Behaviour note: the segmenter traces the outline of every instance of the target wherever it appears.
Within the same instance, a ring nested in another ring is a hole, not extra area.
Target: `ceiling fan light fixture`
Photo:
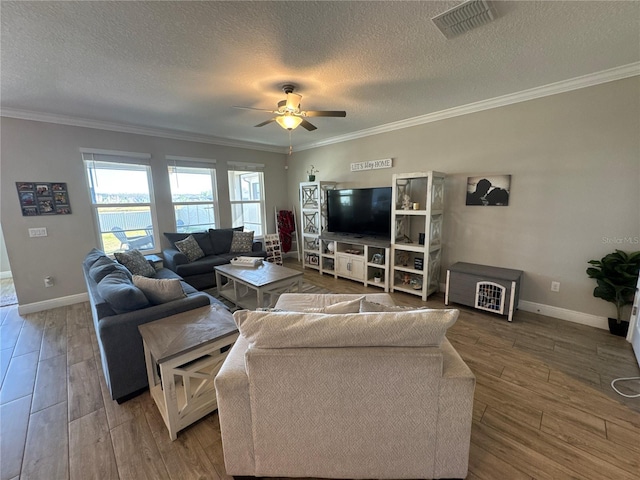
[[[297,112],[299,109],[302,96],[297,94],[291,93],[287,93],[286,106],[286,110]]]
[[[300,117],[287,113],[287,114],[276,117],[276,122],[283,128],[287,130],[292,130],[299,126],[303,119]]]

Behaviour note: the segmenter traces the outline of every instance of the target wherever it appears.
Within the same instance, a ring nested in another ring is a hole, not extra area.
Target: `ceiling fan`
[[[236,108],[266,112],[276,114],[276,116],[268,120],[258,124],[254,127],[261,127],[276,121],[283,129],[292,130],[301,125],[305,130],[312,131],[318,128],[306,120],[306,117],[346,117],[346,111],[307,111],[301,110],[300,105],[301,95],[293,93],[295,86],[290,84],[285,84],[282,88],[286,95],[286,99],[279,102],[277,110],[271,110],[236,106]]]

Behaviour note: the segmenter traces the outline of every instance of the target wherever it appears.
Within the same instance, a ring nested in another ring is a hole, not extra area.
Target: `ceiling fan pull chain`
[[[289,151],[289,156],[291,156],[293,151],[292,148],[292,141],[291,137],[292,135],[292,131],[291,129],[287,132],[289,132],[289,144],[290,142]]]

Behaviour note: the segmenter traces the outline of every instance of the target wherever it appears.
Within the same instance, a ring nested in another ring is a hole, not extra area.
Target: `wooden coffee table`
[[[267,262],[263,262],[260,266],[252,268],[235,266],[228,264],[214,267],[215,271],[218,294],[234,303],[236,306],[252,310],[259,308],[273,306],[279,295],[290,291],[294,288],[301,292],[303,273],[286,267]],[[269,303],[265,305],[265,299],[268,295]],[[228,279],[227,283],[222,282],[223,277]]]
[[[175,440],[179,431],[217,408],[217,403],[214,380],[230,348],[238,337],[238,330],[230,312],[223,307],[216,305],[202,307],[138,326],[143,342],[150,392],[169,431],[170,439]]]

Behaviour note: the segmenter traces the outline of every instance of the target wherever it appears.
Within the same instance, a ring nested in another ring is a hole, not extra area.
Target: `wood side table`
[[[175,441],[178,432],[217,408],[217,403],[214,380],[230,348],[237,339],[239,334],[231,313],[223,307],[211,305],[178,314],[142,325],[138,327],[142,337],[150,391],[166,425],[171,439]]]

